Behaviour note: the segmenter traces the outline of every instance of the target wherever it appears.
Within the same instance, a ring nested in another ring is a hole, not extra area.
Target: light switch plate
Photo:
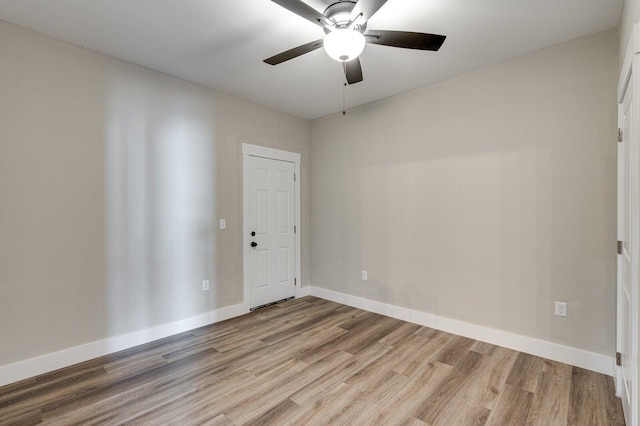
[[[226,229],[226,219],[220,219],[219,222],[219,229],[223,230]]]

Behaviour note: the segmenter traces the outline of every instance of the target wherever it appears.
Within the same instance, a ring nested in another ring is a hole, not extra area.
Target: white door
[[[638,157],[637,136],[634,127],[634,81],[631,77],[624,93],[622,102],[619,106],[619,123],[622,139],[618,144],[618,272],[617,309],[617,345],[621,364],[618,370],[618,393],[621,397],[627,424],[638,424],[637,399],[638,304],[638,183]]]
[[[294,278],[295,274],[295,186],[294,179],[295,165],[291,162],[253,156],[247,156],[244,162],[247,194],[245,198],[248,202],[244,241],[245,247],[246,267],[244,272],[248,275],[245,280],[249,287],[249,307],[253,308],[274,302],[293,297],[295,292]]]

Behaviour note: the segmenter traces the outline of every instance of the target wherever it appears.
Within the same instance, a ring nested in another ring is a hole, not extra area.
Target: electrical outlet
[[[555,307],[554,314],[557,316],[567,317],[567,306],[566,302],[555,301]]]
[[[209,280],[203,280],[202,285],[202,291],[208,291],[210,289],[210,285]]]
[[[366,270],[365,272],[363,269],[362,274],[362,280],[366,281],[368,279],[368,275]]]

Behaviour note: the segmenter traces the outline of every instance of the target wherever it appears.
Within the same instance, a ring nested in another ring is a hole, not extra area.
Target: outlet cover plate
[[[554,310],[554,314],[557,316],[567,317],[567,303],[565,302],[556,301],[555,303]]]

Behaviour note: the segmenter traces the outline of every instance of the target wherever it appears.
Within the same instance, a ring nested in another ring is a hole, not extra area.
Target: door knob
[[[254,248],[258,245],[256,242],[251,242],[251,247]]]

